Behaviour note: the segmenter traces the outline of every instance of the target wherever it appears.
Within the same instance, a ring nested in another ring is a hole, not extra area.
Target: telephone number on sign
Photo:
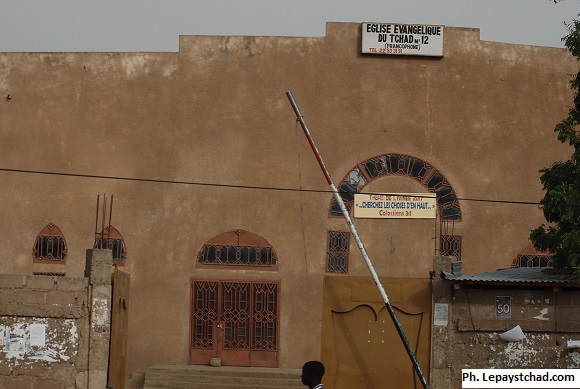
[[[369,48],[369,52],[374,53],[394,54],[402,54],[403,52],[403,50],[399,48],[400,49],[392,48]]]

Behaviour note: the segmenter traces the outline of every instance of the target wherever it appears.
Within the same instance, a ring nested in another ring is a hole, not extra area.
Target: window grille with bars
[[[328,231],[327,260],[326,273],[348,273],[349,250],[350,242],[350,232],[344,231]]]
[[[451,256],[455,257],[459,260],[461,260],[461,249],[462,237],[455,235],[440,235],[440,255],[445,256]]]
[[[526,267],[552,267],[552,257],[547,254],[519,254],[512,262],[511,268]]]
[[[116,265],[124,265],[127,257],[126,246],[123,238],[119,231],[115,227],[111,226],[106,226],[104,230],[97,234],[96,239],[94,244],[94,248],[99,249],[108,249],[112,250],[113,264]]]
[[[64,236],[58,227],[52,223],[49,223],[37,236],[33,249],[33,259],[36,261],[57,262],[62,263],[65,261],[67,253],[67,245]]]
[[[276,264],[277,260],[276,256],[271,247],[228,246],[217,245],[209,245],[205,244],[198,255],[198,262],[202,264],[221,265],[238,265],[261,266],[271,266]]]
[[[432,193],[436,193],[438,208],[442,219],[461,221],[461,211],[459,202],[453,188],[444,175],[433,166],[422,159],[408,155],[392,153],[377,156],[363,161],[349,171],[338,185],[339,193],[350,213],[354,200],[354,194],[359,193],[367,184],[376,179],[387,176],[405,176],[411,178],[420,183]],[[329,217],[341,217],[342,213],[336,200],[332,198],[329,211]]]
[[[235,230],[218,235],[205,243],[199,251],[197,257],[197,263],[201,265],[225,265],[244,266],[267,267],[276,267],[278,259],[275,251],[271,245],[263,238],[255,234],[242,230]]]
[[[553,266],[552,257],[549,252],[538,252],[532,243],[521,250],[517,255],[512,261],[511,268],[526,267],[549,267]]]

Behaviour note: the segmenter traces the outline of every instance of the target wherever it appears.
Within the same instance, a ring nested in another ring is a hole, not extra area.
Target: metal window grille
[[[36,260],[61,261],[66,259],[67,251],[67,247],[65,239],[61,231],[56,225],[49,223],[38,235],[35,242],[33,250],[33,258]]]
[[[125,263],[127,257],[126,246],[123,238],[119,231],[115,227],[111,226],[107,226],[104,230],[98,233],[94,244],[94,248],[99,249],[110,249],[112,252],[113,264],[117,265],[121,265]]]
[[[384,154],[363,161],[349,171],[338,185],[339,193],[350,213],[353,205],[354,194],[360,192],[369,182],[381,177],[395,175],[409,177],[420,183],[431,192],[437,194],[437,202],[440,214],[442,219],[461,221],[461,212],[459,202],[453,188],[444,175],[433,166],[420,158],[402,154]],[[330,203],[329,217],[342,217],[342,213],[334,197]]]
[[[277,267],[278,258],[274,249],[268,241],[261,237],[248,231],[237,229],[220,234],[207,241],[198,252],[196,259],[197,264],[202,265],[222,265],[231,266],[264,267]]]
[[[455,257],[459,260],[461,260],[461,247],[462,237],[455,235],[440,235],[440,254],[443,256],[451,256]]]
[[[222,245],[204,244],[198,255],[197,260],[199,264],[216,265],[230,265],[253,266],[268,267],[277,265],[277,257],[275,252],[272,247],[241,246],[233,245]]]
[[[328,231],[327,260],[326,272],[331,273],[348,273],[349,248],[350,244],[350,232],[344,231]]]
[[[526,267],[551,267],[553,263],[551,255],[543,254],[528,255],[526,254],[519,254],[512,262],[511,268]]]

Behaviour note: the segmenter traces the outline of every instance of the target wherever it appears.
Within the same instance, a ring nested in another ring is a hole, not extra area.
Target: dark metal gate
[[[208,280],[192,280],[191,302],[191,341],[190,364],[208,364],[211,358],[220,357],[223,365],[236,366],[255,366],[278,367],[279,311],[279,282],[271,282]]]

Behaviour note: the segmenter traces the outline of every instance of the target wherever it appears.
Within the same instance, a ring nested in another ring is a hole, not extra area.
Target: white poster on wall
[[[32,324],[28,326],[28,330],[30,335],[30,346],[45,347],[46,345],[46,324]]]
[[[443,56],[443,47],[444,25],[426,25],[404,24],[382,23],[362,23],[362,54],[369,54],[398,55]]]
[[[449,310],[449,305],[447,304],[439,303],[435,303],[434,306],[434,316],[433,314],[434,321],[434,325],[437,326],[447,326],[448,324]]]

